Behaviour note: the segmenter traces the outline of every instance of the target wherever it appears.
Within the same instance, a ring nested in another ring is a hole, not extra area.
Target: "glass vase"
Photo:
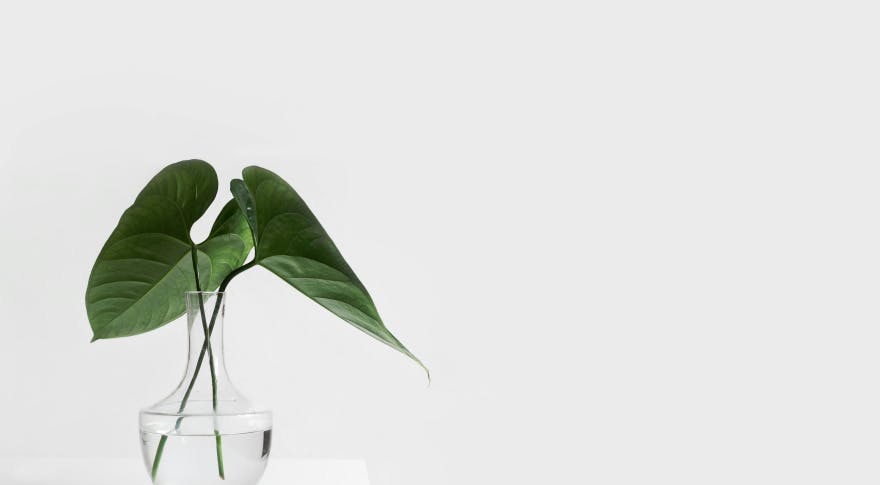
[[[272,416],[269,411],[259,410],[232,385],[228,376],[224,359],[223,331],[226,294],[219,292],[187,292],[185,296],[187,311],[189,350],[186,372],[177,389],[166,398],[140,412],[141,447],[146,467],[155,485],[251,485],[257,484],[265,469],[271,445]]]

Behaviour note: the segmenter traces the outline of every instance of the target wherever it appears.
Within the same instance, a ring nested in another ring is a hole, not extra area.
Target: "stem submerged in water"
[[[163,434],[160,439],[154,459],[151,474],[152,481],[155,482],[158,470],[159,464],[161,460],[166,442],[168,437],[166,434]]]
[[[215,430],[216,448],[217,459],[218,465],[218,471],[220,478],[225,480],[225,475],[223,459],[222,445],[222,441],[221,436],[217,430]]]

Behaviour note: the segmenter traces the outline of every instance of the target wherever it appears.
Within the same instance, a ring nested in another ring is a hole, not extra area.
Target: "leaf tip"
[[[409,357],[423,369],[426,375],[427,381],[427,386],[425,387],[430,387],[431,383],[431,374],[429,368],[419,359],[413,354],[406,349],[405,354]]]
[[[430,371],[425,365],[420,362],[419,361],[419,365],[422,367],[426,374],[427,382],[426,388],[430,388],[432,382],[431,380],[431,376]]]

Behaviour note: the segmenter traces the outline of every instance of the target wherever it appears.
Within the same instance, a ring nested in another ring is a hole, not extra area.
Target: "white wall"
[[[304,196],[372,292],[389,327],[431,367],[435,379],[429,389],[418,367],[351,328],[257,268],[232,284],[227,342],[231,375],[248,395],[276,410],[277,456],[366,458],[375,484],[776,484],[877,483],[880,423],[878,298],[880,282],[877,15],[873,2],[599,2],[454,0],[443,2],[297,2],[229,7],[217,2],[125,5],[121,2],[4,3],[0,10],[0,196],[4,213],[0,291],[0,456],[137,456],[136,411],[170,391],[183,369],[183,321],[144,336],[92,344],[82,298],[91,264],[118,217],[149,177],[167,163],[198,156],[216,165],[224,185],[247,164],[257,163],[280,173]],[[196,232],[204,234],[220,200]]]

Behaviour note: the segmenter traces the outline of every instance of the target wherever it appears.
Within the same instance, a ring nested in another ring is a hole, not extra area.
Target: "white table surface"
[[[65,459],[61,460],[10,459],[4,458],[0,460],[0,484],[5,485],[151,485],[144,465],[140,460],[132,459],[110,460]],[[271,457],[266,472],[259,485],[369,485],[366,465],[363,460],[288,459]]]

